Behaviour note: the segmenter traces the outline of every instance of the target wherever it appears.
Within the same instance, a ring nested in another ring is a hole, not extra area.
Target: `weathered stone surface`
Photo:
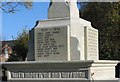
[[[31,36],[29,44],[32,44],[32,46],[29,46],[29,53],[27,57],[28,60],[32,60],[32,58],[38,61],[42,61],[63,60],[73,61],[74,60],[97,60],[99,59],[98,54],[98,31],[91,26],[91,22],[87,21],[83,19],[79,18],[79,13],[77,7],[76,0],[74,2],[70,1],[67,0],[67,4],[65,0],[62,0],[62,2],[56,2],[56,0],[53,0],[53,2],[49,8],[48,17],[49,18],[48,20],[38,21],[34,29],[34,30],[31,31],[31,35],[35,38],[32,38]],[[45,39],[50,39],[52,38],[54,43],[53,45],[55,45],[52,48],[50,41],[49,42],[44,40]],[[57,34],[53,34],[53,32],[57,32],[51,28],[60,29]],[[50,31],[43,32],[42,29],[44,30],[46,29]],[[54,50],[53,49],[54,48],[55,53],[50,51]],[[57,47],[61,45],[65,47]],[[46,49],[45,48],[46,45],[47,46]],[[44,44],[45,46],[43,46]],[[32,51],[33,49],[33,53]],[[55,49],[56,48],[58,49]],[[49,50],[46,50],[47,49]]]
[[[52,0],[52,3],[50,7],[49,8],[48,13],[48,17],[49,19],[60,18],[67,18],[65,17],[74,18],[79,18],[79,12],[76,4],[77,0],[72,1],[74,0]]]
[[[80,61],[68,62],[64,61],[54,62],[55,61],[51,62],[32,62],[28,61],[30,62],[11,62],[5,63],[4,62],[3,67],[6,68],[7,76],[7,80],[12,82],[17,81],[25,81],[27,82],[31,80],[34,82],[34,81],[38,81],[39,79],[39,82],[46,81],[56,81],[54,82],[63,81],[70,80],[74,81],[73,80],[77,81],[84,80],[90,80],[90,69],[89,69],[91,65],[94,62],[92,61]]]
[[[46,59],[46,61],[53,60],[53,59],[56,60],[68,60],[69,50],[68,52],[69,48],[68,49],[69,41],[70,41],[69,38],[70,38],[69,33],[69,27],[67,26],[58,26],[54,27],[50,27],[36,28],[35,31],[35,51],[36,57],[35,55],[35,60],[45,61]]]
[[[77,82],[81,81],[88,80],[88,82],[93,80],[99,82],[103,82],[103,80],[108,81],[112,80],[112,82],[117,82],[118,80],[118,78],[115,78],[115,66],[116,66],[118,62],[116,61],[93,61],[95,62],[88,60],[90,61],[84,60],[86,61],[60,61],[42,62],[38,61],[20,62],[8,62],[2,63],[2,68],[4,68],[6,76],[7,76],[7,80],[11,82],[20,82],[18,81],[27,82],[32,81],[32,82],[36,81],[43,82],[63,82],[70,81]]]
[[[85,27],[85,32],[84,30],[85,34],[84,32],[85,36],[85,55],[87,59],[85,60],[94,60],[92,59],[97,60],[99,59],[98,50],[98,30],[97,29]]]
[[[28,53],[27,54],[26,61],[34,61],[35,59],[35,48],[34,43],[35,45],[34,40],[35,40],[34,37],[34,28],[30,30],[29,33],[29,39],[30,37],[28,44]]]

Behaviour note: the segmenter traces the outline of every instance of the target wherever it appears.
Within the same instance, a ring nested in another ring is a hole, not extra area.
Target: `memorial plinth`
[[[79,12],[77,8],[76,1],[72,2],[73,1],[67,1],[61,0],[61,2],[56,2],[58,1],[54,0],[53,1],[48,10],[48,18],[47,20],[43,20],[37,21],[37,22],[34,29],[31,30],[30,34],[30,38],[28,51],[27,58],[28,61],[43,61],[62,60],[70,61],[79,60],[97,60],[99,59],[98,52],[98,30],[94,28],[91,26],[91,22],[85,20],[81,18],[79,18]]]
[[[90,79],[88,80],[117,80],[117,78],[115,78],[115,67],[117,63],[117,61],[101,61],[99,60],[98,39],[98,30],[94,28],[91,26],[91,22],[85,20],[81,18],[79,18],[79,14],[76,3],[76,0],[74,2],[70,1],[70,3],[68,0],[61,2],[54,2],[57,0],[53,0],[53,2],[50,6],[48,12],[48,18],[47,20],[43,20],[37,21],[35,28],[31,30],[30,36],[31,35],[32,35],[32,39],[31,37],[30,40],[29,44],[31,44],[34,46],[29,46],[29,51],[27,55],[27,60],[29,61],[33,61],[33,60],[42,62],[46,62],[55,61],[55,62],[60,61],[68,61],[72,62],[84,60],[84,61],[93,60],[94,60],[90,68]],[[33,51],[35,52],[30,53],[33,48]],[[85,65],[83,62],[82,65]],[[78,79],[76,78],[75,78],[76,80]]]
[[[48,18],[47,20],[43,20],[37,21],[35,27],[30,30],[30,39],[28,44],[29,48],[28,49],[28,53],[26,58],[26,62],[12,62],[2,63],[1,67],[3,67],[0,69],[4,69],[2,76],[4,77],[7,76],[7,81],[10,82],[62,82],[104,82],[100,80],[112,80],[111,82],[117,82],[117,77],[116,79],[115,76],[115,66],[116,66],[118,62],[116,61],[101,61],[100,62],[98,52],[99,54],[98,47],[98,30],[94,28],[91,26],[91,22],[85,20],[81,18],[79,18],[79,14],[76,3],[77,0],[73,2],[70,1],[72,0],[61,0],[61,2],[55,2],[58,0],[51,0],[53,1],[49,8],[48,13]]]
[[[43,62],[39,61],[19,62],[8,62],[2,63],[2,69],[4,69],[5,70],[1,72],[1,76],[5,78],[6,78],[8,82],[41,82],[81,82],[79,81],[86,82],[93,82],[91,81],[98,82],[107,82],[105,81],[114,82],[118,82],[118,78],[119,77],[115,78],[116,73],[115,72],[115,67],[118,62],[116,61],[92,61],[88,60],[84,61],[84,60],[82,61],[59,61]],[[7,75],[7,78],[6,77]]]
[[[3,63],[3,67],[7,69],[6,72],[7,76],[7,80],[11,82],[17,82],[15,81],[19,82],[17,81],[28,82],[30,81],[35,82],[37,81],[42,82],[51,82],[66,81],[64,82],[69,81],[75,81],[86,80],[90,80],[91,77],[90,72],[90,68],[93,62],[94,61],[77,61],[73,62],[63,61],[53,62],[55,61],[51,62],[41,62],[33,61],[35,62],[31,61],[33,62],[13,62]]]
[[[72,19],[76,21],[73,22],[72,23],[70,18],[60,18],[58,19],[51,19],[47,20],[39,21],[36,27],[33,29],[31,31],[32,34],[29,35],[34,38],[30,38],[29,49],[29,51],[27,57],[28,60],[35,60],[40,61],[45,60],[43,61],[56,60],[76,60],[98,60],[98,31],[95,29],[89,26],[86,26],[90,24],[89,22],[84,20],[78,19]],[[82,24],[82,22],[85,22],[87,25]],[[79,34],[80,33],[82,34]],[[34,46],[31,46],[32,45]]]

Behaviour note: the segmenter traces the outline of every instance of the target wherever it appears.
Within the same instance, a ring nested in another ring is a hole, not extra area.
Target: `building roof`
[[[14,44],[14,40],[10,40],[6,41],[2,41],[2,47],[6,45],[7,43],[9,47],[13,48]]]

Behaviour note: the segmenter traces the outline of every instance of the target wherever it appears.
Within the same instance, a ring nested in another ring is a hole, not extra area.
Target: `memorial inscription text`
[[[98,60],[98,30],[93,28],[87,27],[85,27],[85,54],[89,56],[86,58],[92,60],[90,59],[94,60],[92,59],[97,60]]]
[[[89,54],[91,56],[95,56],[96,58],[96,54],[98,53],[97,46],[98,48],[98,32],[94,29],[92,29],[88,28],[88,40]]]
[[[87,71],[83,70],[85,71],[73,72],[11,72],[11,78],[42,78],[40,79],[49,78],[87,78],[86,74],[87,76]]]
[[[36,46],[37,50],[36,48],[37,52],[37,56],[40,57],[48,57],[54,55],[58,55],[62,54],[63,50],[62,49],[66,48],[66,41],[68,40],[63,40],[68,38],[66,38],[67,34],[66,33],[67,27],[53,27],[49,28],[38,28],[37,31],[37,37],[36,35],[37,39],[36,42],[37,40],[37,46],[36,44],[37,48]]]

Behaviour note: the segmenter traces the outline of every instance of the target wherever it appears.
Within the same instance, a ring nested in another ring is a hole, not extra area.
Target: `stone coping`
[[[99,64],[99,63],[108,64],[114,64],[120,62],[120,61],[112,60],[96,60],[98,61],[94,61],[94,63]]]
[[[119,62],[120,61],[108,60],[97,60],[99,61],[94,61],[94,64],[93,62],[92,67],[107,67],[116,66]]]
[[[14,64],[12,63],[16,64],[15,63],[19,64],[28,63],[28,64],[33,63],[82,63],[89,62],[93,62],[97,64],[101,63],[108,64],[108,63],[111,64],[120,63],[120,61],[115,61],[117,60],[113,61],[115,60],[96,60],[98,61],[90,60],[76,60],[72,61],[74,60],[70,61],[65,61],[67,60],[63,61],[65,60],[59,61],[54,61],[50,60],[52,61],[20,61],[6,62],[0,62],[0,64],[12,64],[10,63]]]
[[[4,67],[11,65],[9,66],[13,65],[24,66],[24,65],[29,67],[29,65],[32,65],[36,67],[37,65],[44,66],[48,66],[52,65],[50,66],[63,67],[61,66],[72,67],[76,66],[79,67],[91,67],[89,66],[96,67],[100,67],[101,66],[105,67],[108,66],[106,67],[111,66],[116,66],[119,62],[120,64],[120,61],[106,60],[100,60],[96,61],[90,60],[81,60],[79,61],[27,61],[13,62],[0,62],[0,66],[6,66]]]
[[[85,19],[81,18],[74,18],[66,17],[64,18],[58,18],[50,19],[38,20],[38,21],[42,22],[46,21],[50,21],[63,20],[67,20],[70,19],[68,20],[73,19],[80,19],[82,21],[87,21]],[[89,22],[88,20],[87,22]]]
[[[75,61],[24,61],[10,62],[0,62],[0,64],[5,64],[3,65],[8,64],[39,64],[37,63],[42,64],[47,64],[45,63],[50,64],[60,63],[58,64],[62,63],[67,64],[71,64],[78,63],[76,64],[80,63],[78,64],[82,63],[86,63],[90,62],[88,63],[101,64],[113,64],[120,63],[120,61],[108,60],[100,60],[96,61],[90,60],[82,60],[78,61],[79,60]]]
[[[46,61],[32,61],[18,62],[6,62],[2,63],[2,66],[8,68],[14,68],[15,66],[18,67],[28,67],[28,68],[32,66],[33,67],[35,68],[40,67],[90,67],[92,65],[93,61],[92,60],[88,60],[86,61],[48,61],[50,62]]]
[[[85,22],[89,24],[90,26],[91,24],[91,22],[84,20],[86,19],[78,18],[74,18],[66,17],[64,18],[59,18],[49,19],[39,20],[36,22],[44,22],[53,21],[62,20],[60,21],[65,20],[67,20],[76,19],[74,20],[79,19],[80,22]]]

